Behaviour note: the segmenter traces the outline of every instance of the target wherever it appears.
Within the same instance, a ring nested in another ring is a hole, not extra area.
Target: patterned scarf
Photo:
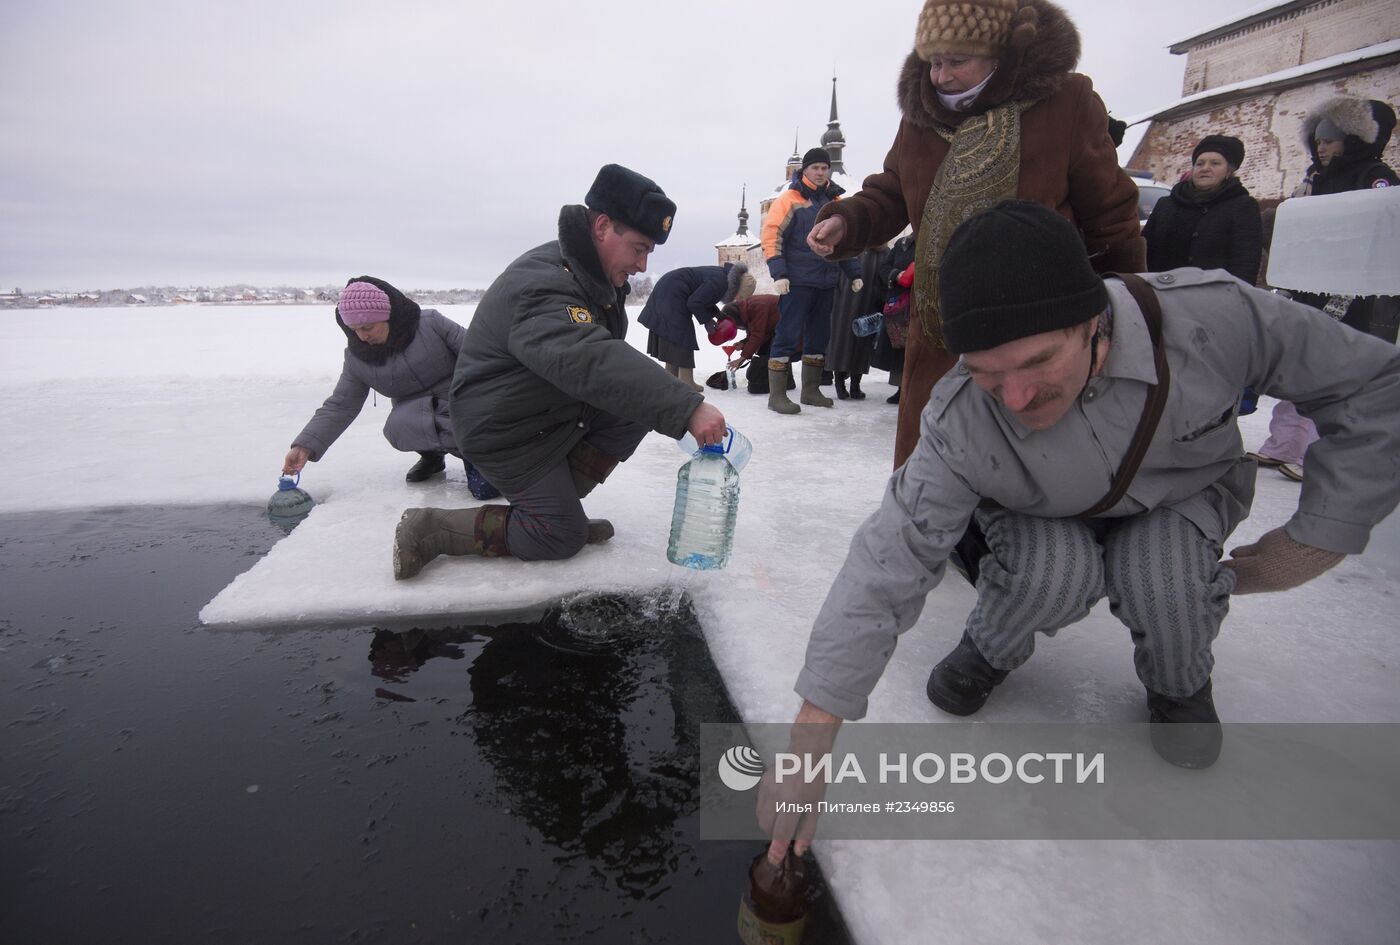
[[[951,145],[936,174],[922,214],[917,243],[913,293],[915,313],[925,336],[940,347],[945,347],[938,310],[938,267],[952,233],[967,218],[1017,194],[1020,165],[1021,113],[1027,105],[1010,101],[983,114],[965,119],[956,129],[939,125],[935,131]]]

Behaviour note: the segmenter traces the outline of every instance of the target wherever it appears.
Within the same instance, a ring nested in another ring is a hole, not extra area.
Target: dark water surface
[[[0,943],[172,942],[620,942],[735,943],[735,915],[754,845],[698,840],[698,725],[736,719],[686,602],[595,596],[566,602],[537,624],[213,632],[197,626],[196,611],[282,536],[255,508],[133,508],[0,516]],[[848,939],[831,899],[818,887],[805,943],[839,943]]]

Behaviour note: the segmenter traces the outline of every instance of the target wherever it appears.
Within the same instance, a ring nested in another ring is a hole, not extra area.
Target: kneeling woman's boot
[[[445,471],[444,453],[436,451],[421,451],[419,461],[412,466],[405,476],[405,481],[411,483],[423,482]]]
[[[795,414],[800,412],[800,407],[789,399],[787,393],[790,376],[790,363],[785,360],[770,359],[768,364],[769,392],[768,408],[781,414]]]

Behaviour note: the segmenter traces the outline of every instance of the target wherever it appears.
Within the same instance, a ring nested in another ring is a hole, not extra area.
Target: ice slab
[[[1286,200],[1277,208],[1266,279],[1269,286],[1298,291],[1363,296],[1400,294],[1400,188],[1393,187]]]

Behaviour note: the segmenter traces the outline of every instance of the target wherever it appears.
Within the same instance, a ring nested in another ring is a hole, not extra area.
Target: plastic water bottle
[[[688,462],[680,467],[667,556],[672,563],[697,570],[714,570],[726,567],[731,553],[739,496],[739,474],[725,454],[733,445],[736,436],[732,432],[726,444],[700,447]]]
[[[741,473],[751,457],[752,451],[752,444],[743,434],[731,427],[726,427],[728,437],[724,449],[725,456],[736,471]],[[700,446],[691,434],[686,433],[678,441],[678,448],[689,457],[699,450]]]
[[[737,378],[735,369],[732,367],[726,367],[727,386],[729,390],[737,390]]]
[[[277,491],[272,495],[268,503],[268,514],[273,521],[281,524],[294,525],[307,515],[314,506],[315,502],[309,494],[299,488],[299,472],[295,477],[286,474],[279,478]]]

